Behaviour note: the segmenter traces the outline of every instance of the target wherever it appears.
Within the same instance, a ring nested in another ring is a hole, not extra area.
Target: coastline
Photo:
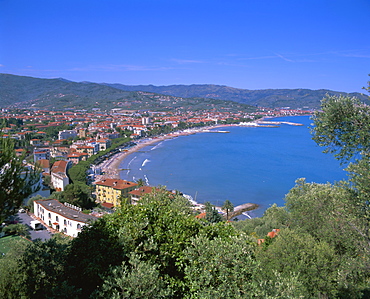
[[[205,127],[198,129],[194,129],[177,132],[172,133],[165,135],[157,137],[144,139],[139,141],[136,145],[128,149],[113,156],[106,161],[99,165],[99,166],[104,174],[100,175],[97,175],[95,181],[98,181],[102,179],[107,178],[120,179],[119,172],[119,166],[126,157],[133,153],[138,151],[143,148],[156,143],[160,142],[164,140],[175,138],[181,136],[185,136],[203,132],[203,131],[215,128],[221,127],[225,127],[225,125],[220,126]]]
[[[151,138],[147,138],[136,140],[137,144],[134,146],[116,154],[97,166],[100,167],[103,174],[96,176],[95,181],[98,181],[107,178],[120,179],[120,173],[121,169],[119,168],[122,162],[130,155],[146,147],[163,141],[168,139],[172,139],[181,136],[193,135],[198,133],[209,132],[214,129],[231,127],[240,126],[240,124],[219,124],[216,125],[198,128],[188,129],[183,131],[179,131],[164,135]],[[243,214],[248,214],[247,211],[258,209],[259,205],[252,203],[248,203],[235,207],[234,213],[234,217]],[[195,205],[200,207],[202,205],[198,203],[194,203]],[[222,213],[221,208],[217,207],[220,213]],[[299,125],[294,123],[288,123],[291,125]],[[271,122],[264,119],[263,117],[262,121]],[[224,133],[228,131],[218,131],[221,133]],[[248,215],[244,215],[248,217]]]

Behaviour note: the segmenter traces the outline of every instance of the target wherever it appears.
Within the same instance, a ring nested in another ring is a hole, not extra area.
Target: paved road
[[[52,236],[52,234],[44,227],[42,228],[44,229],[35,231],[34,230],[30,228],[29,231],[31,236],[31,240],[41,239],[42,241],[50,239]],[[15,220],[22,224],[24,224],[30,227],[30,222],[35,219],[25,213],[18,213],[15,218]]]

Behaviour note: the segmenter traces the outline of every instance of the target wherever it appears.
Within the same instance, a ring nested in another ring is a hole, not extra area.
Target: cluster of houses
[[[67,203],[63,204],[54,199],[47,199],[43,200],[38,200],[34,201],[34,214],[36,218],[54,230],[61,232],[72,237],[76,237],[81,230],[83,226],[88,225],[97,219],[97,217],[83,213],[81,208],[71,205]],[[109,209],[119,206],[122,198],[130,198],[132,203],[137,202],[141,197],[159,189],[147,186],[138,186],[138,184],[124,180],[118,179],[105,179],[95,183],[96,185],[96,200],[101,203],[102,206]]]

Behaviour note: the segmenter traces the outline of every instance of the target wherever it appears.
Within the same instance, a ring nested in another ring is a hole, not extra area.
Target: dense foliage
[[[0,223],[2,223],[7,217],[15,214],[22,202],[22,200],[37,190],[40,179],[40,175],[37,170],[26,166],[23,162],[25,156],[17,157],[14,148],[14,144],[12,140],[8,138],[4,138],[0,133]]]

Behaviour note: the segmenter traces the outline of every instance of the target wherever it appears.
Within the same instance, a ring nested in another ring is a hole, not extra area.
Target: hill
[[[142,85],[137,86],[117,84],[105,84],[105,85],[128,91],[133,91],[138,90],[150,92],[154,92],[168,95],[184,97],[198,97],[219,99],[241,103],[255,106],[276,108],[283,107],[300,108],[319,109],[321,100],[328,94],[333,95],[340,95],[356,97],[370,105],[369,97],[360,93],[347,93],[328,90],[323,89],[319,90],[301,89],[276,89],[254,90],[239,89],[225,86],[205,84],[207,85],[176,85],[164,86]]]
[[[95,83],[85,82],[73,82],[61,78],[55,79],[44,79],[6,74],[0,74],[0,107],[5,108],[28,108],[32,107],[40,109],[86,109],[99,108],[103,110],[115,108],[121,108],[131,110],[157,110],[161,111],[172,110],[176,110],[180,111],[187,110],[197,111],[202,110],[208,110],[236,112],[238,111],[249,112],[254,111],[255,108],[244,104],[216,99],[196,97],[186,98],[175,96],[163,95],[151,92],[135,91],[127,91],[110,86]]]

